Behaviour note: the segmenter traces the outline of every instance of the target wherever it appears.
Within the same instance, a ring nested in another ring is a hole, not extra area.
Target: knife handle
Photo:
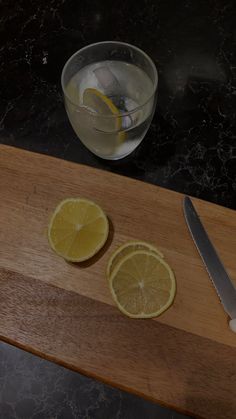
[[[236,318],[234,319],[233,319],[229,321],[229,325],[231,330],[236,333]]]

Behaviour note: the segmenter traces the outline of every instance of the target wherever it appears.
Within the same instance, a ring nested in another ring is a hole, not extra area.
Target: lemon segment
[[[83,97],[83,104],[88,107],[102,115],[106,116],[107,115],[119,115],[120,113],[118,109],[111,100],[105,95],[98,90],[94,88],[87,88],[84,90]],[[122,126],[119,123],[120,127]]]
[[[150,318],[158,316],[170,307],[174,299],[176,290],[176,284],[174,274],[169,265],[156,253],[145,250],[140,250],[131,252],[120,260],[115,267],[109,281],[110,290],[113,298],[121,312],[130,317],[135,318]]]
[[[119,144],[123,143],[125,139],[125,132],[121,131],[122,125],[122,116],[119,110],[112,101],[112,100],[98,90],[94,88],[86,88],[83,94],[83,105],[98,113],[103,118],[96,120],[96,128],[102,131],[109,132],[113,132],[117,137]],[[117,134],[114,131],[119,131]]]
[[[144,241],[139,240],[135,240],[133,241],[129,241],[118,247],[113,253],[110,258],[108,263],[106,272],[108,279],[109,279],[114,270],[114,269],[119,261],[131,252],[139,250],[146,250],[155,253],[162,258],[164,257],[162,253],[156,247],[151,244]]]
[[[98,205],[91,201],[83,198],[68,198],[60,203],[55,210],[51,218],[48,229],[48,239],[52,249],[66,260],[74,262],[79,262],[84,261],[95,255],[107,241],[109,227],[107,218],[103,211]]]

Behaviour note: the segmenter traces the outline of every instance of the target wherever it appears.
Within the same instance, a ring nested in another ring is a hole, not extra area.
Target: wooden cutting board
[[[205,418],[236,418],[236,335],[229,330],[227,317],[221,305],[187,229],[183,216],[182,203],[183,195],[131,179],[77,164],[0,145],[0,335],[1,339],[70,368],[181,411]],[[148,241],[159,247],[176,274],[177,292],[174,304],[166,313],[154,320],[131,320],[122,315],[114,305],[105,279],[105,269],[110,255],[117,246],[131,239],[140,239]],[[92,261],[80,265],[67,263],[53,253],[48,244],[46,231],[50,215],[61,199],[82,196],[93,200],[103,207],[110,220],[110,233],[107,245]],[[213,204],[194,199],[195,206],[232,279],[236,281],[236,212]]]

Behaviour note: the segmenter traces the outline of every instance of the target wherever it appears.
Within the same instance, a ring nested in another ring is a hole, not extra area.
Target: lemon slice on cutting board
[[[88,88],[84,90],[83,97],[83,105],[87,107],[92,110],[104,118],[97,118],[95,124],[96,129],[106,132],[114,133],[117,137],[119,143],[122,143],[125,139],[125,132],[121,131],[122,125],[122,115],[119,110],[113,102],[105,95],[96,89],[94,88]],[[119,131],[117,134],[116,131]]]
[[[151,244],[144,241],[139,240],[135,240],[133,241],[129,241],[120,246],[114,251],[109,260],[107,267],[107,271],[106,271],[108,279],[109,279],[119,261],[125,257],[127,255],[133,252],[133,251],[142,250],[146,250],[152,252],[153,252],[162,258],[164,257],[162,253],[154,246]]]
[[[130,317],[135,318],[149,318],[158,316],[170,307],[174,299],[176,290],[176,284],[174,274],[169,265],[159,256],[153,252],[143,250],[139,250],[131,253],[120,260],[117,264],[110,278],[109,283],[111,293],[113,298],[121,312]]]
[[[48,239],[51,246],[54,251],[68,261],[77,262],[85,261],[93,256],[102,248],[106,241],[108,236],[109,226],[107,218],[101,207],[89,200],[82,198],[69,198],[64,200],[58,205],[53,214],[48,229]]]

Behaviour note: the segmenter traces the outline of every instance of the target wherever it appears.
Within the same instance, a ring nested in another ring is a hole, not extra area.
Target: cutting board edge
[[[115,177],[123,179],[129,179],[130,183],[136,184],[134,183],[144,184],[149,187],[159,189],[165,193],[169,193],[171,195],[175,195],[179,197],[179,198],[183,197],[187,195],[195,202],[204,205],[211,205],[216,208],[222,209],[235,214],[235,210],[216,203],[199,198],[191,195],[176,191],[172,189],[166,188],[157,184],[148,182],[144,180],[138,179],[121,174],[116,173],[108,170],[99,168],[70,160],[66,160],[62,158],[55,156],[49,155],[47,154],[29,150],[25,148],[19,148],[16,146],[11,146],[3,144],[0,144],[0,153],[2,148],[5,151],[10,154],[20,153],[23,155],[34,155],[36,158],[39,157],[43,158],[49,161],[51,159],[59,161],[63,161],[63,163],[69,166],[79,166],[82,168],[96,172],[107,173]]]

